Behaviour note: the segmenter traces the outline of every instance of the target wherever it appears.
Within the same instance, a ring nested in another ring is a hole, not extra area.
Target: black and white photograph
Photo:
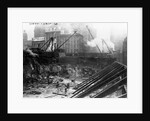
[[[84,22],[22,22],[23,44],[23,97],[26,98],[127,98],[127,38],[127,23],[118,22],[108,23],[92,22],[88,23]]]
[[[100,114],[107,113],[142,113],[142,87],[143,83],[142,78],[142,16],[142,8],[87,8],[60,8],[58,7],[54,8],[50,7],[40,8],[10,8],[8,10],[8,79],[7,85],[8,99],[8,113],[36,113],[48,114],[63,113],[83,113],[87,114],[92,113]]]

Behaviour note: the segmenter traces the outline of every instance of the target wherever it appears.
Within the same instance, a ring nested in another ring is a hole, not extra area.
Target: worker
[[[51,37],[51,51],[53,51],[53,45],[54,47],[53,43],[54,45],[53,41],[54,43],[54,39],[55,38]]]
[[[75,79],[72,79],[71,82],[71,87],[75,87],[76,86]]]
[[[48,84],[52,84],[53,80],[54,79],[50,77],[49,79],[48,77]]]
[[[57,93],[59,93],[59,88],[60,86],[58,81],[57,80],[56,85]]]
[[[68,82],[65,86],[65,95],[70,87],[70,84]]]
[[[59,82],[57,80],[56,84],[56,88],[60,87],[59,86]]]

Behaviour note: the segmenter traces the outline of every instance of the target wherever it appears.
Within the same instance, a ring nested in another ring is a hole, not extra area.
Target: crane
[[[88,27],[88,26],[85,27],[89,30],[88,31],[90,34],[92,38],[93,40],[94,38],[91,33]],[[96,45],[96,46],[98,49],[101,54],[101,51],[97,44]]]
[[[105,43],[106,47],[107,45],[107,48],[112,55],[113,53],[113,52],[109,47],[103,38],[102,41],[102,42]]]

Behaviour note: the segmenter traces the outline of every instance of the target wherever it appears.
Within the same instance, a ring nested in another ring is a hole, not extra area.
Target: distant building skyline
[[[28,23],[24,23],[23,25],[23,29],[27,32],[28,36],[28,40],[33,40],[33,38],[40,37],[46,37],[46,36],[45,32],[58,30],[61,31],[61,34],[67,34],[71,33],[75,30],[78,30],[80,34],[81,31],[81,35],[83,35],[84,40],[87,44],[87,45],[92,47],[96,47],[97,44],[98,46],[98,47],[102,49],[102,41],[100,40],[104,39],[110,48],[113,48],[113,50],[119,49],[119,51],[121,46],[122,48],[122,44],[124,39],[127,35],[127,23],[60,23],[56,25],[42,25],[34,26],[36,25],[31,25]],[[88,26],[90,28],[92,35],[93,33],[94,39],[87,40],[87,38],[91,37],[88,31],[87,30],[86,26]],[[35,38],[34,40],[36,40]]]
[[[97,33],[98,35],[98,32],[101,36],[105,36],[109,34],[108,33],[116,37],[119,36],[126,36],[127,34],[127,23],[91,23],[93,24],[89,23],[84,23],[87,25],[91,26],[91,25],[96,29]],[[32,40],[32,39],[34,36],[34,29],[36,25],[32,24],[34,25],[30,25],[29,23],[23,23],[23,30],[25,30],[28,35],[28,39],[31,40]],[[71,24],[73,23],[61,23],[57,26],[54,26],[58,28],[56,29],[59,29],[63,28],[65,32],[70,31],[71,31],[72,28]],[[51,26],[49,25],[44,25],[42,26],[46,27],[46,31],[49,29],[47,28]]]

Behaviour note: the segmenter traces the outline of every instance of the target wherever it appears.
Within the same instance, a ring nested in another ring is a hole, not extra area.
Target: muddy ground
[[[32,65],[24,65],[24,69],[23,74],[24,77],[23,82],[23,97],[32,98],[69,98],[71,94],[75,91],[77,86],[83,81],[87,79],[94,74],[105,67],[111,64],[114,61],[105,61],[101,62],[98,60],[89,59],[81,58],[83,59],[69,58],[61,58],[58,63],[46,65],[39,65],[38,69],[38,73],[35,69],[33,69]]]

